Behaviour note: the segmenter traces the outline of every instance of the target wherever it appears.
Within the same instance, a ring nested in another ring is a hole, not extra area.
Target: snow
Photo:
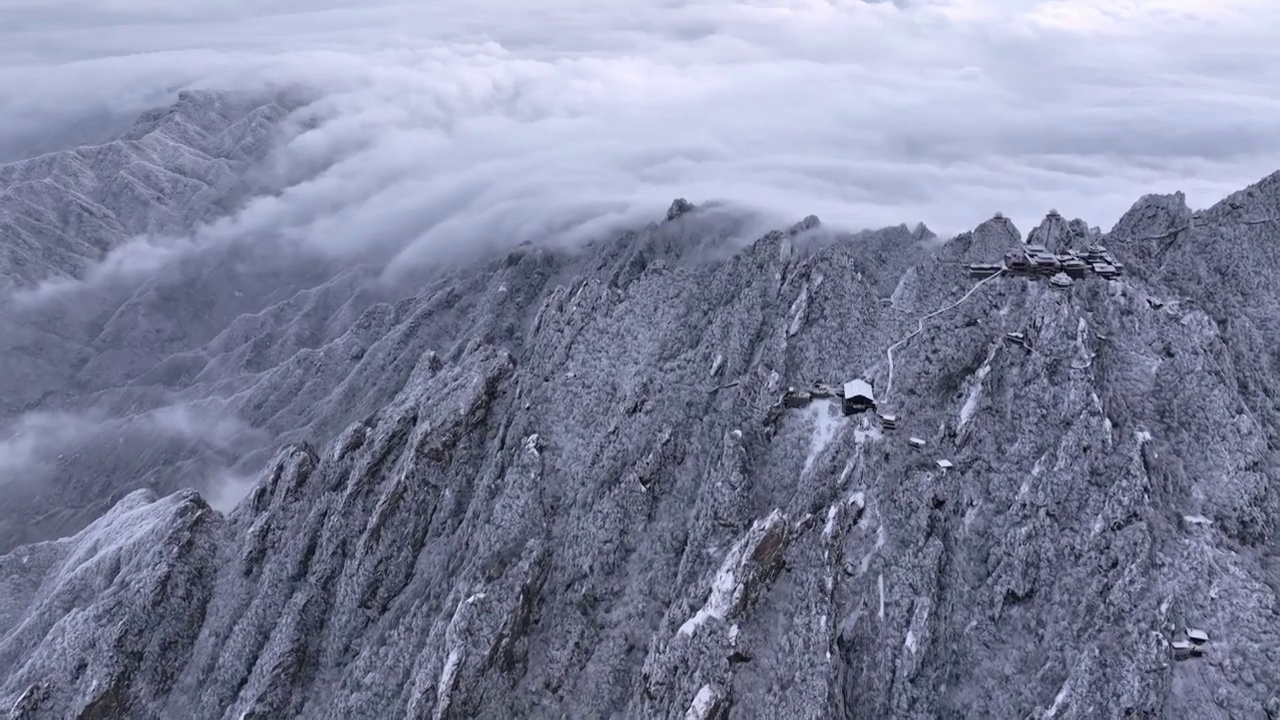
[[[983,387],[983,383],[991,370],[991,363],[995,353],[994,347],[982,365],[970,379],[966,399],[960,410],[958,428],[962,427],[970,421],[977,411],[978,405]]]
[[[153,542],[150,536],[165,533],[170,526],[171,512],[179,501],[176,494],[159,500],[151,490],[136,490],[124,497],[103,516],[69,540],[55,541],[74,543],[73,548],[61,565],[59,575],[70,578],[80,568],[99,561],[107,562],[109,557],[120,557],[126,554],[130,546],[146,547]]]
[[[847,480],[853,469],[855,464],[855,458],[850,458],[847,462],[839,478],[839,483],[843,485]]]
[[[880,440],[883,436],[878,427],[872,426],[863,430],[862,428],[855,430],[854,435],[855,444],[863,444],[870,440]]]
[[[10,711],[10,717],[28,717],[27,712],[23,710],[24,706],[30,708],[40,701],[36,700],[36,695],[41,692],[42,686],[40,683],[32,683],[27,689],[17,700]]]
[[[462,652],[460,648],[455,648],[450,652],[442,669],[437,688],[438,701],[433,716],[434,720],[439,720],[445,716],[451,700],[451,693],[462,658]]]
[[[873,398],[873,391],[871,385],[864,380],[859,379],[856,379],[845,382],[844,386],[844,397],[847,398],[857,396],[863,396],[869,398]]]
[[[831,505],[828,510],[826,522],[824,526],[823,535],[824,538],[830,538],[833,534],[838,511],[838,505]]]
[[[744,552],[746,536],[735,544],[727,553],[712,583],[711,591],[702,608],[682,624],[678,631],[681,635],[692,636],[696,630],[710,618],[723,620],[731,607],[735,596],[740,591],[736,570]]]
[[[776,526],[782,519],[782,511],[774,509],[768,517],[751,524],[751,529],[735,543],[726,554],[712,583],[712,589],[702,609],[697,612],[676,631],[682,635],[693,635],[708,618],[724,619],[742,589],[737,579],[737,569],[746,550],[746,544],[753,535],[763,529]]]
[[[885,606],[884,583],[883,573],[880,573],[877,581],[878,589],[879,601],[878,618],[883,622],[885,615]]]
[[[685,720],[704,720],[708,717],[713,706],[716,700],[716,692],[708,685],[704,685],[695,696],[692,702],[684,716]]]
[[[1070,686],[1070,680],[1064,682],[1056,696],[1052,705],[1046,712],[1046,717],[1052,717],[1057,714],[1062,704],[1066,699]]]
[[[877,529],[877,533],[874,548],[866,553],[861,560],[860,569],[860,575],[865,574],[868,570],[872,559],[876,552],[883,548],[886,542],[886,532],[882,524]]]
[[[910,291],[909,284],[909,280],[914,279],[915,275],[914,270],[909,270],[901,276],[896,285],[889,298],[891,306],[896,308],[905,295]]]
[[[1153,438],[1152,434],[1149,431],[1143,430],[1135,432],[1135,438],[1139,444],[1145,444],[1146,442],[1150,442]]]
[[[970,385],[965,401],[960,410],[958,427],[962,427],[969,422],[977,411],[979,401],[982,388],[981,383],[990,367],[984,366],[978,370],[973,381]]]
[[[808,454],[805,461],[803,472],[809,472],[818,456],[830,443],[844,422],[844,418],[833,401],[827,400],[812,403],[809,409],[815,416],[813,433]]]
[[[1184,515],[1183,517],[1184,521],[1191,524],[1206,525],[1214,524],[1212,520],[1202,515],[1196,514],[1194,515]]]
[[[962,427],[970,421],[977,409],[981,386],[975,383],[970,389],[960,410],[958,427]]]
[[[905,647],[914,654],[916,653],[918,648],[917,641],[913,630],[909,630],[906,636],[904,643]]]
[[[732,644],[736,644],[740,633],[740,627],[735,623],[730,627],[728,635],[729,641]]]
[[[790,310],[792,318],[787,331],[788,336],[792,336],[799,332],[803,324],[808,305],[808,286],[802,288],[798,296],[791,306]]]

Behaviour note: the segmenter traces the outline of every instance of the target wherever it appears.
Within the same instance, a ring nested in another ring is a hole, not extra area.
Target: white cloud
[[[673,197],[736,200],[791,221],[813,212],[827,222],[862,228],[922,220],[942,231],[965,230],[1000,209],[1026,228],[1051,207],[1107,227],[1141,194],[1181,189],[1202,206],[1280,167],[1280,88],[1271,80],[1280,55],[1272,34],[1280,24],[1280,4],[1267,1],[940,0],[919,2],[639,0],[382,4],[338,0],[259,3],[198,0],[0,0],[7,21],[0,31],[0,86],[24,89],[0,95],[0,124],[16,137],[92,110],[118,116],[156,103],[178,86],[244,87],[296,80],[322,88],[327,95],[299,113],[319,126],[290,136],[273,162],[284,192],[255,202],[211,234],[273,233],[337,253],[362,253],[372,246],[405,247],[402,259],[426,258],[447,248],[599,233],[604,226],[654,219]]]
[[[94,444],[113,444],[128,434],[161,439],[179,439],[198,443],[204,448],[231,452],[260,446],[268,440],[266,434],[229,414],[216,403],[168,405],[123,418],[110,416],[102,411],[92,409],[78,412],[28,412],[0,425],[0,486],[13,482],[32,482],[46,479],[62,456],[78,453]],[[217,477],[210,483],[217,485],[223,481]]]
[[[199,247],[196,240],[187,238],[168,238],[142,237],[115,248],[87,270],[82,277],[56,276],[29,288],[21,288],[11,293],[5,302],[11,302],[13,308],[21,310],[43,305],[52,300],[71,297],[77,292],[87,287],[103,288],[115,284],[143,280]]]
[[[210,479],[203,494],[206,500],[212,508],[225,515],[233,511],[240,502],[253,490],[258,480],[257,476],[239,474],[226,470]]]
[[[77,414],[58,412],[34,412],[25,414],[3,428],[0,434],[0,487],[10,482],[21,482],[41,479],[46,471],[46,465],[58,451],[93,433],[100,428],[100,419],[92,414]]]

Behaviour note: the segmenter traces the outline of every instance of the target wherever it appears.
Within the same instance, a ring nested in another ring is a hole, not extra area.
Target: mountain
[[[960,265],[996,261],[1024,238],[1003,216],[947,241],[905,226],[851,235],[827,231],[815,217],[742,245],[744,222],[729,210],[677,201],[663,221],[571,251],[526,245],[397,291],[370,281],[377,272],[235,244],[208,248],[135,285],[3,312],[7,447],[25,474],[6,485],[0,580],[0,708],[15,718],[491,718],[1280,717],[1277,419],[1279,263],[1280,173],[1196,213],[1180,194],[1143,197],[1107,234],[1050,213],[1029,237],[1060,248],[1102,242],[1127,268],[1119,280],[1080,279],[1068,288],[1003,274],[976,285]],[[25,244],[29,269],[6,269],[9,278],[81,277],[112,239],[79,244],[78,224],[60,220]],[[221,200],[161,192],[156,204],[107,208],[137,229],[230,213],[252,188],[226,179]],[[287,110],[275,101],[240,113],[193,110],[203,134],[166,136],[190,148],[259,113],[271,116],[243,159],[217,161],[245,179]],[[792,409],[779,403],[786,388],[868,379],[893,430],[868,413],[845,416],[830,398]],[[87,199],[82,217],[106,217],[92,177],[58,169],[56,185]],[[30,172],[5,165],[4,218],[26,207]],[[211,475],[250,482],[239,504],[219,503]],[[1188,627],[1209,635],[1201,654],[1181,660]],[[93,148],[23,162],[64,169]],[[190,157],[178,149],[150,161],[162,177]]]

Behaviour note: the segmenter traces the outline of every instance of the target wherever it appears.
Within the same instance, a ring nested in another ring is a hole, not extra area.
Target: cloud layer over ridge
[[[1280,5],[1264,0],[1128,0],[757,1],[483,0],[462,4],[283,0],[273,3],[154,0],[2,0],[6,22],[0,33],[0,86],[21,90],[0,95],[0,156],[11,157],[52,142],[48,129],[70,127],[89,140],[84,118],[117,119],[170,100],[177,87],[254,87],[299,81],[325,92],[300,118],[271,166],[282,194],[252,203],[214,234],[277,233],[341,255],[384,244],[419,259],[456,246],[593,235],[614,224],[653,219],[674,196],[739,202],[792,221],[813,212],[827,222],[856,228],[922,220],[942,232],[963,230],[1001,209],[1025,228],[1051,207],[1108,227],[1141,193],[1185,190],[1193,205],[1205,205],[1280,166],[1280,90],[1269,78],[1280,57],[1271,29],[1280,27]]]

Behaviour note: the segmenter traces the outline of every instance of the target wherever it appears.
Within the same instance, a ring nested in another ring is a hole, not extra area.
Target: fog
[[[180,440],[212,452],[222,451],[233,459],[246,449],[260,445],[267,440],[262,432],[251,427],[214,404],[165,406],[122,418],[94,409],[73,412],[61,411],[35,411],[22,414],[12,421],[0,423],[0,487],[13,483],[31,484],[48,479],[60,461],[88,450],[100,458],[104,448],[131,443],[128,453],[137,453],[135,447],[158,446],[165,441]]]
[[[280,189],[209,232],[211,238],[268,233],[342,256],[389,248],[406,261],[483,243],[572,242],[627,224],[655,219],[674,196],[741,204],[789,223],[813,212],[830,225],[856,228],[922,221],[943,234],[970,228],[1000,210],[1025,229],[1051,208],[1108,228],[1142,193],[1182,190],[1200,207],[1280,167],[1280,90],[1271,78],[1280,57],[1272,29],[1280,26],[1280,5],[1263,0],[1106,2],[1099,0],[872,2],[585,1],[382,4],[337,0],[270,3],[146,0],[5,0],[1,45],[0,121],[0,152],[15,157],[97,135],[188,87],[253,89],[300,83],[321,93],[298,113],[267,170]]]

